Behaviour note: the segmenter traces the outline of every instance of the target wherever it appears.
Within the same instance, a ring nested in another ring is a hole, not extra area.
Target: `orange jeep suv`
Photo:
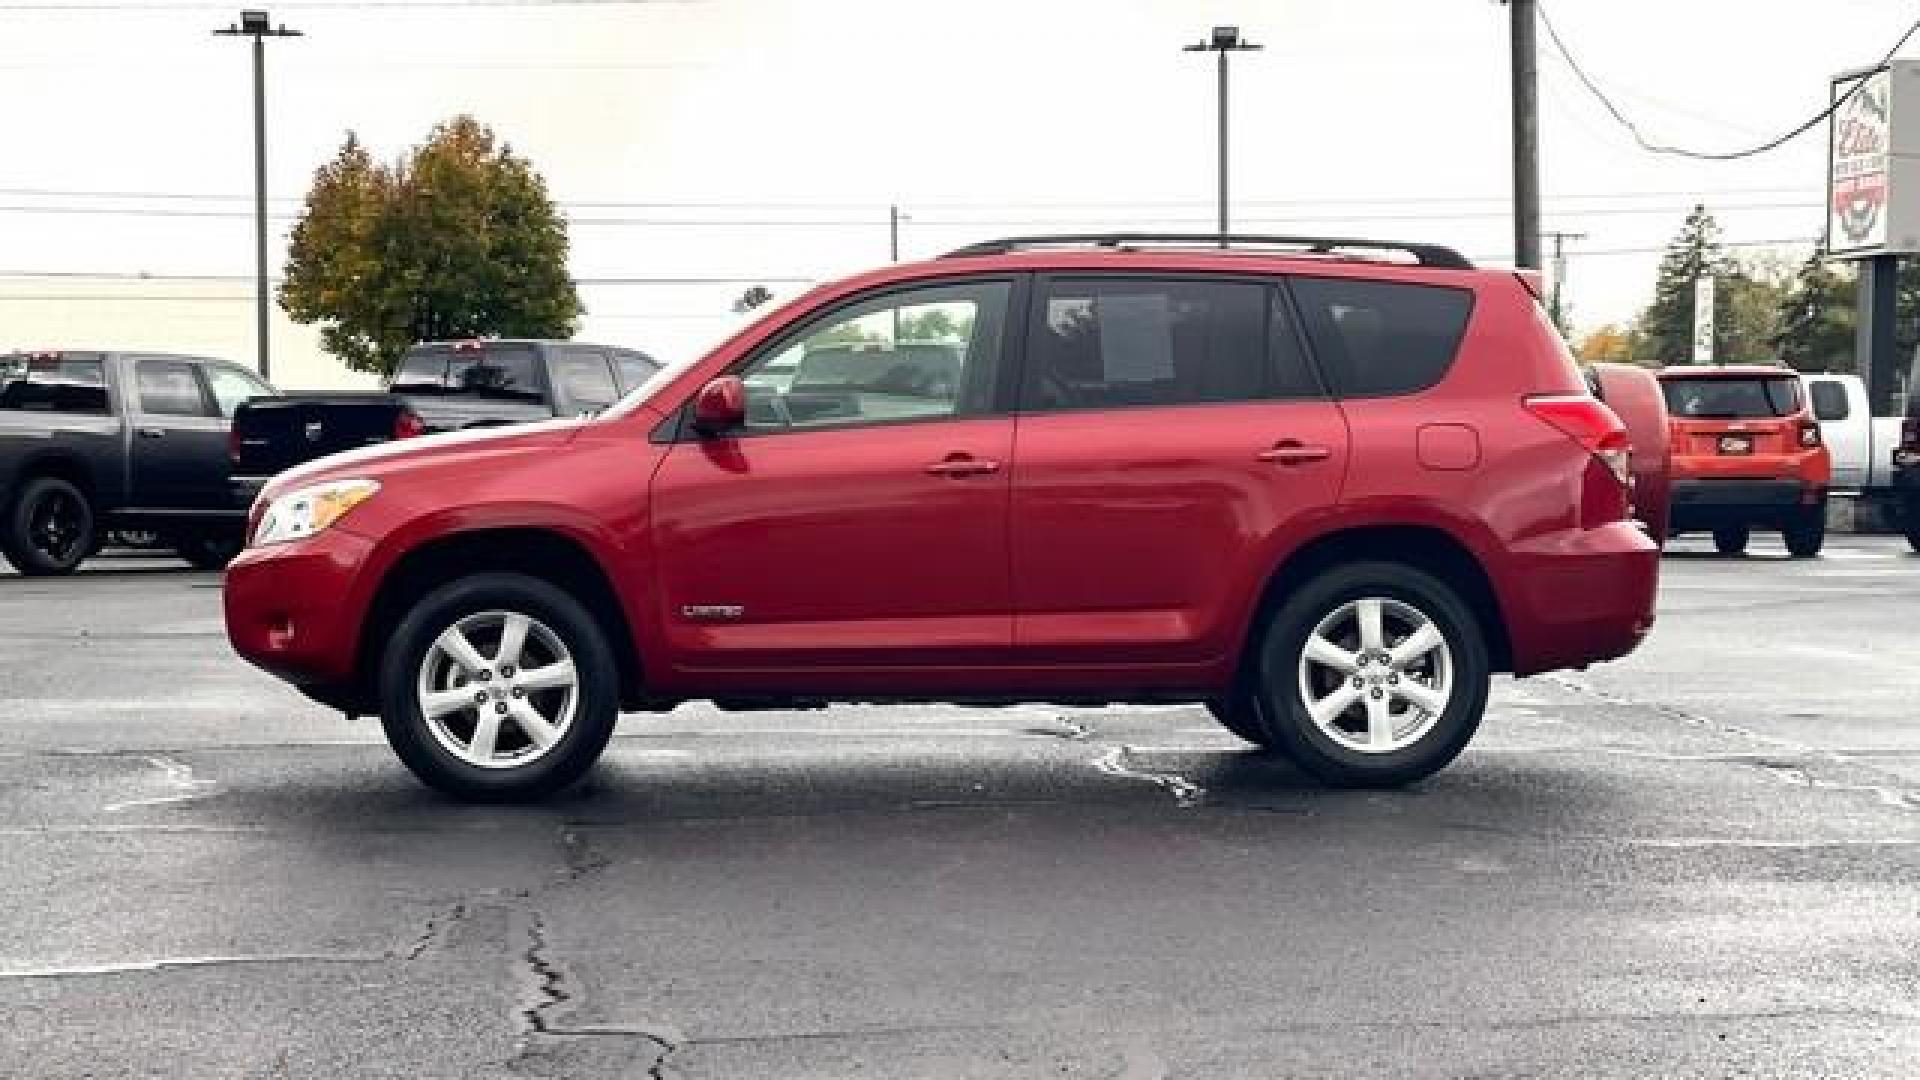
[[[1780,531],[1792,557],[1815,557],[1824,545],[1831,462],[1818,425],[1808,408],[1795,373],[1783,367],[1757,366],[1671,367],[1659,373],[1671,423],[1671,534],[1711,530],[1716,549],[1726,555],[1745,551],[1753,527]]]

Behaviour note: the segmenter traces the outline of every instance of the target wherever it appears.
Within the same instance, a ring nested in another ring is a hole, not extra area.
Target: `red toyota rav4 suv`
[[[328,457],[272,480],[253,509],[248,548],[226,574],[228,634],[240,654],[338,709],[379,714],[395,752],[425,783],[466,798],[500,799],[543,795],[579,778],[604,750],[619,711],[661,710],[691,698],[743,709],[889,700],[1206,703],[1225,726],[1331,784],[1395,785],[1429,775],[1460,753],[1482,718],[1492,672],[1535,673],[1619,657],[1635,647],[1653,622],[1658,549],[1628,518],[1628,445],[1619,419],[1592,396],[1519,275],[1476,268],[1444,247],[1281,237],[1119,236],[1003,240],[824,286],[769,314],[703,357],[665,370],[599,418],[431,437]]]

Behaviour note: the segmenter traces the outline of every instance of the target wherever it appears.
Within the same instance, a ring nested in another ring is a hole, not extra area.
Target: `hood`
[[[451,458],[477,454],[492,454],[557,447],[570,441],[591,420],[568,418],[508,426],[474,428],[388,442],[323,457],[276,476],[262,491],[261,499],[269,499],[294,488],[326,480],[366,477],[374,479]]]

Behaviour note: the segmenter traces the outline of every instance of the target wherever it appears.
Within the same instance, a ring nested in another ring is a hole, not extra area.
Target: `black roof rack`
[[[945,253],[943,259],[1004,254],[1023,249],[1058,247],[1091,247],[1113,249],[1129,249],[1153,246],[1198,246],[1234,248],[1254,247],[1299,249],[1310,254],[1330,254],[1343,250],[1376,250],[1400,252],[1413,257],[1421,266],[1472,269],[1473,264],[1453,248],[1437,245],[1338,237],[1250,234],[1228,234],[1223,239],[1220,233],[1174,233],[1120,232],[1113,233],[1049,234],[1010,237],[973,244]]]

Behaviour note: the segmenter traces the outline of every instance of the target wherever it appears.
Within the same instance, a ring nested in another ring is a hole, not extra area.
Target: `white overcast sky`
[[[1490,0],[689,0],[619,4],[305,0],[272,9],[308,36],[269,44],[270,182],[276,214],[292,213],[313,171],[353,128],[380,154],[397,155],[446,115],[471,111],[532,158],[573,220],[574,268],[589,307],[585,335],[641,345],[708,334],[725,300],[756,280],[828,278],[887,258],[887,205],[903,207],[902,256],[921,257],[988,235],[1085,227],[1210,227],[1214,186],[1212,60],[1179,51],[1213,22],[1235,22],[1266,50],[1233,59],[1235,222],[1245,230],[1330,231],[1449,242],[1488,262],[1510,259],[1507,10]],[[208,35],[234,8],[150,0],[0,0],[0,272],[235,276],[224,288],[244,294],[250,269],[251,105],[246,45]],[[1587,70],[1654,139],[1713,150],[1749,145],[1803,120],[1825,102],[1831,73],[1876,60],[1920,12],[1907,0],[1550,0],[1545,7]],[[1570,246],[1568,297],[1579,325],[1626,319],[1645,301],[1657,250],[1696,198],[1718,212],[1731,242],[1813,238],[1821,228],[1825,127],[1778,151],[1743,163],[1699,163],[1644,154],[1578,85],[1542,34],[1540,87],[1546,227],[1588,234]],[[0,290],[75,297],[94,287],[84,280],[0,277]],[[603,278],[740,278],[738,282],[632,285]],[[288,222],[276,217],[274,266]]]

